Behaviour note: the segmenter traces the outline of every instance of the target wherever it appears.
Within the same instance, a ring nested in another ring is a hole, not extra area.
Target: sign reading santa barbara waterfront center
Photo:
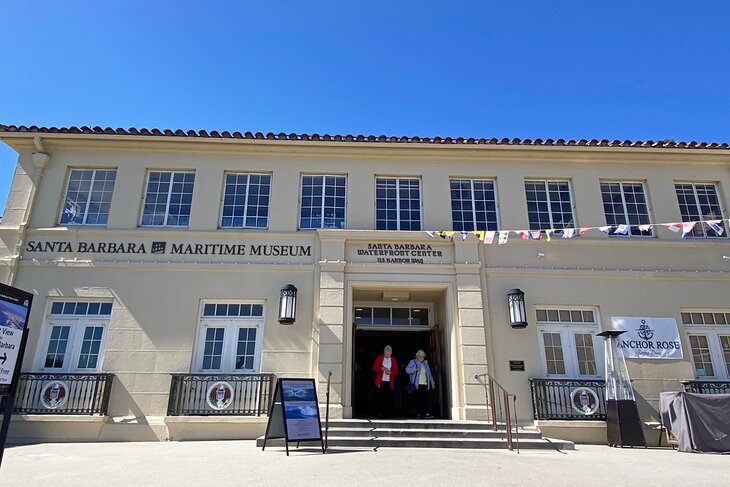
[[[617,347],[621,349],[625,358],[658,359],[682,359],[683,355],[678,327],[675,318],[641,317],[612,317],[611,321],[613,330],[623,330],[627,332],[617,338]]]
[[[9,286],[0,283],[0,395],[6,395],[12,392],[16,366],[20,366],[22,359],[20,355],[23,336],[26,331],[28,318],[31,307],[33,295],[19,289]]]

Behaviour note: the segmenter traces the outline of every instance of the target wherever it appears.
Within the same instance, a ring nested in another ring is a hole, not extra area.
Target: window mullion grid
[[[326,197],[326,176],[322,174],[321,178],[322,182],[322,191],[320,207],[321,213],[319,217],[320,221],[319,228],[325,228],[325,215],[326,207],[325,203]]]
[[[169,220],[169,214],[172,194],[172,190],[174,182],[176,172],[172,171],[170,175],[170,180],[167,192],[165,211],[164,224],[165,226],[170,225]]]
[[[475,180],[471,179],[469,180],[470,186],[470,198],[473,228],[478,231],[478,226],[477,218],[475,190]]]
[[[70,326],[65,357],[64,358],[65,364],[66,366],[61,369],[67,372],[73,372],[77,370],[78,360],[78,351],[80,354],[80,348],[77,344],[78,331],[81,326],[81,318],[77,318],[69,321],[69,326]]]
[[[547,209],[549,222],[551,230],[555,225],[552,210],[552,202],[550,196],[550,181],[546,179],[543,183],[546,196]]]
[[[396,216],[397,228],[400,232],[402,223],[400,208],[401,196],[400,188],[401,184],[401,178],[395,178],[396,188]]]
[[[83,217],[82,224],[86,224],[88,219],[91,200],[94,189],[94,186],[97,174],[97,170],[92,170],[92,176],[86,202],[85,209]]]
[[[621,196],[623,213],[624,219],[624,224],[630,225],[630,220],[628,206],[626,200],[624,182],[619,182],[620,192]],[[631,236],[631,229],[626,234],[627,236]],[[616,235],[615,230],[614,231],[614,235]]]
[[[223,336],[224,344],[221,359],[221,372],[226,373],[231,373],[235,367],[235,349],[238,339],[238,333],[234,333],[236,330],[232,323],[223,324],[224,332],[224,338]]]
[[[244,198],[244,202],[242,218],[242,227],[244,228],[248,227],[247,223],[248,215],[249,198],[251,179],[251,174],[246,174],[246,183],[244,187],[244,192],[243,196]]]
[[[704,216],[702,210],[702,206],[700,202],[697,185],[696,183],[691,183],[692,189],[695,200],[695,204],[697,213],[704,238],[708,237],[704,223]]]

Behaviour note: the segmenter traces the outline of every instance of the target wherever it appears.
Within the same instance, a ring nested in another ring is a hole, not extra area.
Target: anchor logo
[[[653,338],[654,332],[646,323],[647,320],[641,319],[641,325],[637,328],[639,337],[645,340],[650,340]]]

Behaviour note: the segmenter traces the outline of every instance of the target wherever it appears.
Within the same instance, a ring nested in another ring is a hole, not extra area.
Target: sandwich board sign
[[[262,450],[265,449],[267,440],[283,438],[287,455],[289,455],[288,442],[319,441],[322,446],[322,453],[326,452],[323,439],[316,391],[314,379],[289,379],[281,378],[277,380],[273,401],[270,408],[267,426]]]
[[[31,307],[33,295],[19,289],[0,283],[0,396],[13,394],[15,388],[18,374],[16,370],[21,367],[23,349],[22,345],[23,339],[27,332],[27,323]]]

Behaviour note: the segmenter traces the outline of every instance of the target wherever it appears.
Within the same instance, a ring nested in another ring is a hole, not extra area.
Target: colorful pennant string
[[[525,240],[544,240],[550,242],[556,233],[562,234],[562,239],[571,239],[577,236],[581,236],[592,230],[597,230],[609,235],[613,234],[620,235],[631,235],[634,228],[643,233],[650,232],[655,226],[661,226],[675,233],[681,233],[681,237],[684,238],[693,233],[699,223],[701,229],[705,225],[717,236],[725,235],[725,224],[730,222],[730,220],[715,219],[715,220],[634,225],[626,224],[589,227],[535,230],[511,230],[489,231],[479,230],[454,232],[456,231],[425,231],[432,238],[439,237],[446,240],[453,241],[454,235],[458,233],[464,241],[469,234],[474,235],[480,241],[488,245],[492,244],[496,236],[499,246],[508,243],[510,232]]]

